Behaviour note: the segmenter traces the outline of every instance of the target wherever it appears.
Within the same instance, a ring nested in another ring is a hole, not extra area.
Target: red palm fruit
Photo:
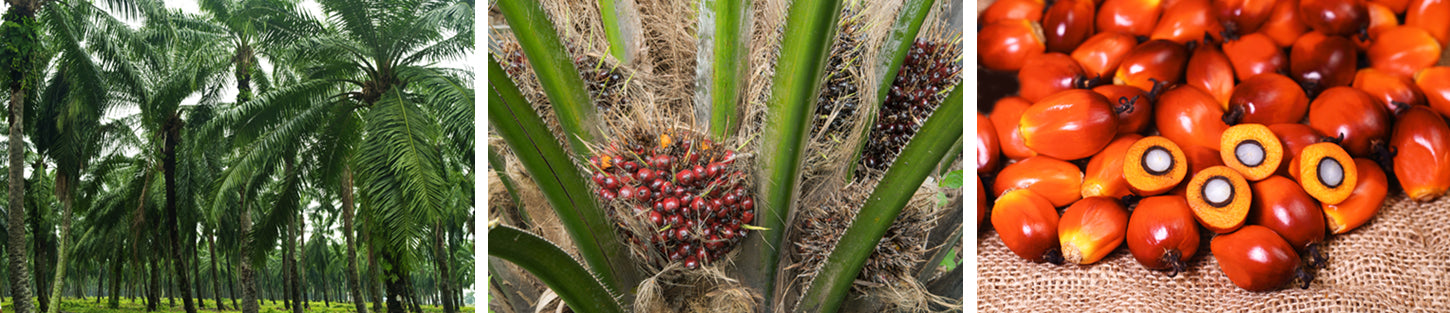
[[[1214,151],[1210,155],[1213,160],[1218,158],[1217,152],[1221,135],[1229,126],[1222,121],[1223,109],[1213,98],[1197,88],[1180,87],[1165,92],[1157,101],[1158,107],[1155,108],[1155,123],[1161,135],[1175,142],[1186,152],[1192,147],[1204,148]]]
[[[979,25],[986,25],[1002,21],[1018,20],[1041,21],[1046,4],[1041,0],[998,0],[989,5],[984,11],[980,12],[979,19]]]
[[[1023,113],[1032,103],[1020,97],[1010,96],[997,101],[989,118],[998,136],[1001,151],[1009,160],[1021,160],[1038,154],[1026,146],[1023,140],[1018,126]]]
[[[1398,116],[1391,144],[1398,151],[1393,160],[1395,174],[1400,184],[1411,199],[1423,202],[1437,198],[1450,189],[1450,128],[1441,116],[1427,107],[1411,107]]]
[[[1057,233],[1059,217],[1052,204],[1045,198],[1028,189],[1013,189],[1001,195],[996,201],[991,216],[991,222],[1005,245],[1018,256],[1034,262],[1042,262],[1055,258],[1049,254],[1059,253]]]
[[[1083,198],[1066,209],[1059,222],[1058,233],[1062,255],[1067,262],[1078,264],[1089,264],[1097,262],[1108,255],[1123,242],[1125,235],[1129,217],[1128,211],[1116,198],[1102,197]]]
[[[1212,239],[1211,250],[1218,262],[1221,269],[1236,286],[1251,291],[1268,291],[1277,289],[1294,279],[1301,260],[1292,246],[1272,230],[1263,226],[1249,225],[1233,233],[1217,236]]]
[[[1450,116],[1450,67],[1437,66],[1422,70],[1415,75],[1414,79],[1416,87],[1423,92],[1429,106],[1442,115]]]
[[[1275,1],[1271,0],[1218,0],[1213,3],[1221,23],[1226,30],[1232,33],[1239,34],[1254,33],[1268,19],[1275,5]]]
[[[1450,44],[1450,0],[1412,0],[1407,10],[1404,24],[1410,26],[1415,26],[1425,30],[1443,46]]]
[[[981,225],[984,220],[989,209],[987,201],[987,192],[983,184],[980,176],[978,177],[977,192],[977,206],[975,206],[977,218],[977,225]]]
[[[1369,0],[1368,2],[1382,5],[1390,9],[1393,13],[1397,14],[1401,14],[1406,12],[1410,4],[1414,0]]]
[[[1021,68],[1026,59],[1034,55],[1043,53],[1045,49],[1043,30],[1038,22],[1026,20],[1007,20],[989,24],[979,31],[977,44],[980,62],[984,66],[990,69],[1005,71],[1015,71]]]
[[[1300,121],[1307,113],[1309,101],[1303,89],[1291,79],[1283,75],[1275,73],[1266,73],[1247,78],[1236,86],[1233,94],[1230,99],[1228,112],[1224,119],[1228,124],[1249,123],[1265,124],[1292,123]]]
[[[1285,123],[1269,125],[1270,130],[1277,136],[1283,147],[1284,157],[1274,175],[1287,176],[1293,177],[1298,171],[1297,164],[1298,156],[1304,149],[1310,145],[1324,141],[1327,137],[1307,125],[1295,123]]]
[[[1378,164],[1371,160],[1362,158],[1356,158],[1355,162],[1358,173],[1358,182],[1350,197],[1338,204],[1325,204],[1323,208],[1327,229],[1334,234],[1342,234],[1363,225],[1377,213],[1386,198],[1388,190],[1388,178]]]
[[[1133,36],[1119,32],[1101,32],[1088,38],[1077,47],[1070,55],[1084,70],[1087,75],[1094,77],[1111,77],[1116,71],[1120,63],[1126,56],[1138,43]]]
[[[1024,112],[1019,126],[1024,143],[1039,154],[1065,160],[1075,160],[1089,157],[1099,151],[1111,141],[1117,130],[1117,114],[1110,102],[1100,94],[1089,90],[1074,89],[1055,94],[1035,103]]]
[[[995,171],[1000,162],[1000,150],[998,136],[995,128],[987,116],[979,112],[977,115],[977,144],[976,148],[977,154],[977,172],[980,173]]]
[[[1326,230],[1324,213],[1319,204],[1293,180],[1282,176],[1272,176],[1266,179],[1252,184],[1252,191],[1254,195],[1252,202],[1252,212],[1249,216],[1249,224],[1265,226],[1279,234],[1292,246],[1301,251],[1309,245],[1324,241]]]
[[[1117,110],[1118,124],[1117,135],[1139,133],[1145,130],[1151,121],[1153,114],[1153,104],[1146,92],[1135,87],[1120,85],[1104,85],[1093,88],[1093,91],[1102,95],[1117,107],[1130,106],[1132,109]]]
[[[1352,35],[1362,30],[1368,24],[1368,14],[1362,0],[1300,0],[1299,7],[1300,17],[1304,23],[1313,29],[1328,35],[1334,35],[1345,36]]]
[[[1137,46],[1125,56],[1120,64],[1114,77],[1114,83],[1133,86],[1146,91],[1151,91],[1155,84],[1171,85],[1177,82],[1183,75],[1189,56],[1189,52],[1186,47],[1175,42],[1164,40],[1152,40]]]
[[[1072,51],[1087,38],[1093,34],[1095,6],[1092,0],[1059,0],[1051,5],[1043,17],[1042,24],[1044,30],[1047,51],[1067,53]]]
[[[1389,74],[1383,71],[1372,68],[1364,68],[1357,71],[1351,86],[1367,93],[1379,101],[1389,111],[1393,112],[1402,107],[1413,105],[1427,105],[1426,97],[1418,86],[1410,79]]]
[[[1410,26],[1397,26],[1380,31],[1367,53],[1369,62],[1372,67],[1400,77],[1411,77],[1418,71],[1432,66],[1440,59],[1442,46],[1428,32],[1418,27]]]
[[[1308,94],[1315,95],[1327,88],[1339,86],[1348,86],[1352,82],[1356,67],[1356,45],[1351,41],[1343,37],[1335,36],[1326,36],[1318,32],[1312,32],[1303,36],[1293,45],[1290,55],[1290,71],[1293,79],[1301,84]]]
[[[1118,198],[1132,194],[1127,181],[1124,176],[1123,164],[1125,159],[1125,155],[1133,144],[1143,137],[1137,134],[1126,134],[1119,137],[1112,142],[1105,148],[1091,158],[1086,168],[1081,188],[1081,194],[1084,199],[1099,196]]]
[[[1198,146],[1184,148],[1183,150],[1189,166],[1189,173],[1197,173],[1209,168],[1217,166],[1224,166],[1223,160],[1221,156],[1221,152],[1217,149]],[[1186,187],[1188,184],[1180,184],[1179,187]]]
[[[1184,77],[1187,85],[1195,87],[1214,97],[1222,106],[1227,107],[1228,100],[1233,91],[1236,79],[1232,64],[1224,53],[1216,45],[1207,43],[1197,46],[1188,62]],[[1248,1],[1259,1],[1257,0],[1244,0]]]
[[[1199,41],[1208,36],[1217,41],[1222,39],[1223,27],[1219,22],[1217,14],[1209,0],[1177,0],[1166,4],[1163,13],[1155,27],[1149,39],[1160,40],[1168,40],[1183,44],[1193,41]]]
[[[1050,201],[1053,207],[1059,207],[1066,206],[1080,199],[1080,190],[1083,179],[1083,173],[1072,163],[1044,156],[1035,156],[1006,166],[997,175],[993,184],[994,194],[1000,197],[1009,190],[1016,189],[1025,189],[1030,190]]]
[[[1369,94],[1351,87],[1334,87],[1325,91],[1311,103],[1308,115],[1308,125],[1321,133],[1331,137],[1342,138],[1341,144],[1351,155],[1364,157],[1370,155],[1372,145],[1376,142],[1385,143],[1390,133],[1390,113]]]
[[[1151,34],[1159,20],[1164,8],[1162,0],[1104,0],[1098,10],[1096,20],[1096,27],[1099,32],[1119,32],[1136,36],[1147,36]]]
[[[1031,56],[1025,62],[1022,68],[1017,74],[1019,85],[1019,95],[1029,101],[1036,102],[1062,91],[1079,88],[1088,88],[1090,83],[1082,67],[1074,60],[1066,54],[1055,52]]]
[[[1223,43],[1222,50],[1233,66],[1236,76],[1242,79],[1246,79],[1264,73],[1271,73],[1280,72],[1287,69],[1287,58],[1272,39],[1262,33],[1253,33],[1241,37],[1236,40],[1231,40]]]
[[[1142,199],[1131,214],[1125,237],[1125,242],[1134,258],[1146,268],[1156,270],[1171,269],[1170,278],[1186,269],[1187,263],[1196,253],[1200,238],[1197,224],[1184,197],[1176,195],[1165,195]]]
[[[1397,15],[1390,8],[1378,3],[1370,2],[1366,4],[1367,13],[1369,14],[1369,21],[1366,33],[1369,36],[1350,36],[1359,51],[1367,51],[1373,42],[1371,39],[1376,37],[1378,33],[1386,29],[1399,25],[1399,20]]]
[[[1259,32],[1269,37],[1279,48],[1288,47],[1302,34],[1308,30],[1308,26],[1304,24],[1299,17],[1298,4],[1298,0],[1287,0],[1285,1],[1277,1],[1268,19],[1259,30]]]

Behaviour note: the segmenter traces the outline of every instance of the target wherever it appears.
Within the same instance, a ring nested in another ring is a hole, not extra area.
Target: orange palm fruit
[[[1138,43],[1133,36],[1119,32],[1100,32],[1088,38],[1072,51],[1070,56],[1081,65],[1086,74],[1093,77],[1112,77],[1123,59]]]
[[[1020,97],[1010,96],[998,100],[994,105],[993,110],[989,118],[998,136],[1001,151],[1009,160],[1021,160],[1038,154],[1026,146],[1023,140],[1018,126],[1023,112],[1033,103]]]
[[[1450,23],[1450,0],[1412,0],[1407,10],[1404,24],[1410,26],[1415,26],[1423,29],[1436,39],[1442,47],[1450,43]]]
[[[1277,289],[1293,280],[1300,269],[1300,258],[1291,245],[1271,229],[1256,225],[1249,225],[1233,233],[1216,236],[1212,239],[1210,248],[1222,271],[1237,286],[1248,291],[1268,291]]]
[[[1271,124],[1299,122],[1304,117],[1308,110],[1309,98],[1296,82],[1286,76],[1275,73],[1266,73],[1247,78],[1237,85],[1229,101],[1229,110],[1223,118],[1227,124],[1248,123]]]
[[[1089,157],[1102,149],[1113,139],[1117,129],[1117,113],[1108,100],[1100,94],[1089,90],[1075,89],[1055,94],[1036,102],[1023,113],[1019,127],[1024,143],[1039,154],[1065,160],[1075,160]]]
[[[1237,171],[1225,166],[1215,166],[1203,170],[1194,175],[1186,190],[1186,199],[1197,221],[1206,228],[1216,233],[1224,233],[1231,232],[1243,226],[1251,206],[1252,192],[1247,182]]]
[[[1253,33],[1241,37],[1236,40],[1230,40],[1223,43],[1222,49],[1233,66],[1236,76],[1242,79],[1246,79],[1264,73],[1273,73],[1287,70],[1287,61],[1286,57],[1273,40],[1263,33]]]
[[[1269,37],[1279,47],[1289,47],[1302,34],[1308,31],[1308,26],[1303,23],[1299,17],[1298,10],[1298,0],[1287,0],[1285,1],[1277,1],[1268,19],[1259,30],[1259,32]]]
[[[1080,199],[1080,190],[1083,179],[1083,174],[1075,164],[1045,156],[1034,156],[1006,166],[997,175],[993,184],[994,194],[1000,197],[1004,193],[1012,189],[1025,189],[1030,190],[1050,201],[1053,207],[1064,207]]]
[[[1406,12],[1412,0],[1370,0],[1368,2],[1382,5],[1390,9],[1393,13],[1397,14],[1401,14]]]
[[[1276,175],[1285,176],[1290,176],[1297,175],[1298,168],[1295,166],[1299,155],[1306,146],[1325,141],[1327,137],[1307,125],[1295,123],[1286,123],[1284,124],[1275,124],[1269,125],[1270,130],[1278,137],[1279,141],[1284,147],[1284,155],[1279,167],[1275,172]]]
[[[1339,86],[1348,86],[1352,82],[1356,69],[1356,57],[1357,49],[1354,41],[1338,36],[1327,36],[1317,32],[1312,32],[1303,36],[1295,42],[1290,53],[1290,72],[1293,79],[1298,82],[1309,95],[1315,95],[1327,88]]]
[[[977,143],[976,147],[977,155],[977,173],[994,172],[1000,163],[1000,149],[998,137],[996,130],[987,116],[979,112],[977,115]]]
[[[1123,156],[1122,165],[1122,176],[1131,191],[1139,196],[1149,196],[1161,194],[1177,186],[1186,176],[1189,170],[1187,158],[1177,144],[1167,138],[1158,136],[1150,136],[1135,141],[1127,150]]]
[[[1132,194],[1124,175],[1123,164],[1129,148],[1143,136],[1135,134],[1126,134],[1118,137],[1100,152],[1093,156],[1087,165],[1081,189],[1082,198],[1087,198],[1099,196],[1118,198]]]
[[[1152,40],[1137,46],[1125,56],[1119,65],[1113,83],[1133,86],[1146,91],[1151,91],[1155,84],[1169,85],[1177,82],[1183,75],[1189,56],[1189,52],[1185,46],[1171,41],[1163,40]]]
[[[1118,107],[1129,108],[1122,110],[1117,110],[1118,124],[1117,134],[1122,135],[1142,132],[1147,128],[1152,119],[1154,106],[1148,94],[1142,90],[1135,87],[1120,85],[1103,85],[1091,89],[1103,96]]]
[[[1030,56],[1025,62],[1022,68],[1017,74],[1019,85],[1019,95],[1029,101],[1036,102],[1059,92],[1079,88],[1089,88],[1090,82],[1083,69],[1078,63],[1066,54],[1054,52]]]
[[[1350,39],[1356,44],[1356,48],[1360,51],[1367,51],[1373,42],[1371,39],[1375,37],[1380,32],[1391,27],[1398,26],[1399,22],[1398,16],[1388,7],[1380,3],[1368,2],[1366,8],[1369,15],[1369,21],[1366,33],[1369,36],[1350,36]]]
[[[1034,55],[1043,53],[1045,49],[1043,30],[1038,22],[1026,20],[1007,20],[992,23],[979,30],[977,46],[980,63],[990,69],[1004,71],[1015,71],[1021,68],[1026,59]]]
[[[1057,231],[1062,254],[1066,262],[1078,264],[1089,264],[1097,262],[1108,255],[1123,242],[1128,224],[1129,214],[1124,206],[1116,198],[1100,197],[1083,198],[1067,208],[1060,219]]]
[[[1304,251],[1310,245],[1321,242],[1325,239],[1326,225],[1324,212],[1318,203],[1293,180],[1282,176],[1274,176],[1252,184],[1253,200],[1249,223],[1266,227],[1277,233],[1300,252]]]
[[[1275,1],[1271,0],[1217,0],[1212,3],[1225,30],[1231,33],[1238,34],[1252,33],[1258,30],[1263,23],[1268,19],[1275,5]]]
[[[1219,139],[1223,133],[1229,126],[1222,121],[1223,109],[1212,97],[1196,88],[1180,87],[1165,92],[1157,101],[1157,106],[1154,111],[1155,117],[1155,124],[1162,136],[1171,140],[1186,150],[1188,146],[1200,147],[1216,151],[1220,144]],[[1217,159],[1217,152],[1212,155]]]
[[[1241,124],[1229,128],[1221,138],[1220,155],[1223,164],[1239,172],[1246,179],[1250,181],[1259,181],[1272,175],[1278,168],[1283,159],[1284,150],[1276,135],[1268,127],[1261,124]]]
[[[1356,165],[1348,153],[1338,145],[1330,142],[1323,142],[1314,144],[1304,148],[1298,156],[1299,169],[1297,178],[1303,189],[1316,199],[1325,204],[1337,204],[1349,197],[1357,182],[1357,170]]]
[[[1163,11],[1163,0],[1104,0],[1098,10],[1096,20],[1096,27],[1099,32],[1119,32],[1136,36],[1147,36],[1152,33]]]
[[[1368,15],[1362,0],[1299,0],[1299,15],[1305,24],[1315,30],[1328,35],[1334,35],[1345,36],[1354,34],[1362,30],[1368,22]]]
[[[981,225],[984,220],[989,209],[987,201],[987,192],[983,184],[980,176],[978,176],[977,193],[977,204],[976,208],[977,221],[977,225]]]
[[[1059,221],[1059,216],[1051,203],[1045,198],[1028,189],[1012,189],[997,198],[991,216],[991,223],[1006,246],[1020,257],[1035,262],[1041,262],[1060,258],[1057,232]]]
[[[1351,86],[1369,94],[1380,102],[1390,112],[1398,111],[1402,107],[1414,105],[1427,105],[1426,97],[1414,81],[1408,78],[1397,76],[1372,68],[1359,69]],[[1446,94],[1446,100],[1450,101],[1450,94]],[[1450,102],[1447,103],[1447,108],[1450,108]],[[1429,69],[1420,71],[1423,73]]]
[[[1382,30],[1377,34],[1367,53],[1370,66],[1400,77],[1411,77],[1418,71],[1434,65],[1440,59],[1442,46],[1426,31],[1416,26],[1397,26]]]
[[[1423,69],[1414,76],[1415,85],[1422,91],[1430,107],[1441,114],[1446,116],[1450,116],[1450,67],[1440,66]]]
[[[1438,198],[1450,189],[1450,128],[1441,116],[1427,107],[1411,107],[1398,116],[1391,142],[1397,153],[1393,158],[1394,170],[1397,180],[1410,198],[1422,202]]]
[[[1046,5],[1042,0],[996,0],[983,11],[979,15],[979,25],[987,25],[1001,21],[1018,20],[1041,21]]]
[[[1198,249],[1200,238],[1199,231],[1187,202],[1182,196],[1169,195],[1149,197],[1141,200],[1130,216],[1125,237],[1125,242],[1134,258],[1146,268],[1156,270],[1171,270],[1168,276],[1172,277],[1186,269],[1188,260],[1192,258]]]
[[[1355,162],[1358,173],[1358,182],[1350,197],[1338,204],[1324,205],[1323,209],[1327,228],[1332,234],[1342,234],[1363,225],[1377,213],[1386,198],[1388,190],[1388,178],[1381,168],[1372,160],[1356,157]]]
[[[1367,93],[1351,87],[1334,87],[1325,91],[1311,103],[1307,119],[1308,125],[1321,133],[1331,137],[1341,138],[1341,144],[1352,156],[1370,156],[1375,143],[1386,144],[1390,131],[1390,114],[1383,105]]]
[[[1043,15],[1042,25],[1044,29],[1047,51],[1067,53],[1072,51],[1087,38],[1094,33],[1095,6],[1092,0],[1056,0]]]
[[[1209,0],[1176,0],[1166,4],[1164,10],[1152,33],[1149,37],[1154,40],[1168,40],[1181,44],[1204,39],[1206,35],[1216,40],[1222,40],[1223,27],[1220,23],[1216,12]]]
[[[1188,162],[1189,173],[1196,173],[1208,168],[1216,166],[1224,166],[1220,151],[1216,148],[1211,148],[1195,146],[1184,147],[1183,150]],[[1180,184],[1179,189],[1185,189],[1187,184]]]
[[[1227,109],[1227,103],[1237,81],[1233,70],[1232,63],[1216,44],[1206,43],[1197,47],[1194,51],[1188,62],[1184,77],[1187,85],[1198,88],[1210,95]],[[1248,1],[1259,1],[1257,0],[1244,0]]]

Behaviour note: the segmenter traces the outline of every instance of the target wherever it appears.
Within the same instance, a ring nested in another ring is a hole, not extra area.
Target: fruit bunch
[[[628,107],[630,99],[623,94],[624,84],[627,78],[623,70],[615,65],[604,64],[603,59],[589,55],[575,57],[575,64],[584,80],[587,89],[590,94],[591,98],[595,100],[596,108],[600,113],[607,113],[615,107]]]
[[[709,140],[688,134],[677,140],[667,134],[652,138],[638,138],[599,149],[589,160],[599,199],[619,209],[608,211],[611,218],[619,222],[622,235],[635,247],[652,254],[650,258],[657,266],[677,261],[690,270],[709,264],[723,257],[749,234],[748,224],[753,221],[755,204],[743,170],[733,165],[737,157],[734,152]]]
[[[951,86],[959,81],[961,67],[958,62],[961,56],[960,43],[950,42],[916,40],[907,54],[881,108],[862,156],[863,165],[869,169],[884,170],[916,132],[919,127],[944,99]]]
[[[823,133],[838,134],[845,130],[848,122],[854,117],[860,98],[857,94],[859,79],[860,61],[864,46],[861,39],[862,25],[861,21],[862,15],[852,7],[848,7],[842,14],[842,19],[829,56],[827,71],[822,88],[818,97],[811,134]]]
[[[1059,0],[1048,4],[1038,0],[997,0],[980,14],[978,46],[984,81],[1015,77],[1020,88],[978,115],[978,166],[979,188],[996,199],[979,198],[979,203],[992,206],[990,216],[979,213],[979,224],[987,218],[1013,253],[1033,261],[1094,263],[1124,244],[1138,262],[1148,269],[1182,271],[1199,248],[1201,231],[1214,233],[1209,247],[1225,275],[1239,287],[1256,291],[1277,289],[1296,278],[1306,287],[1325,259],[1319,249],[1327,234],[1344,234],[1372,220],[1396,181],[1413,201],[1430,201],[1450,191],[1450,67],[1435,66],[1450,36],[1450,0],[1311,0],[1289,1],[1233,0]]]

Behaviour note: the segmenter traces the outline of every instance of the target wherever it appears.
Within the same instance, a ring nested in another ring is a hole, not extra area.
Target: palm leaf
[[[527,270],[548,286],[576,312],[624,312],[618,300],[608,289],[587,270],[561,249],[547,240],[519,229],[493,222],[489,227],[489,255],[509,261]]]

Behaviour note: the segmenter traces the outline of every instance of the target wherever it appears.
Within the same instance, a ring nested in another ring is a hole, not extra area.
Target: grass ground
[[[100,303],[96,303],[96,298],[92,297],[87,299],[65,298],[61,304],[61,312],[66,313],[100,313],[145,312],[145,305],[142,298],[121,298],[120,307],[115,309],[107,308],[107,299],[102,299]],[[342,313],[355,312],[353,304],[344,302],[331,302],[329,307],[320,301],[312,301],[310,309],[303,311],[309,313]],[[291,312],[284,307],[283,302],[279,301],[274,304],[269,300],[260,301],[261,305],[260,313],[286,313]],[[157,312],[172,313],[185,313],[179,298],[174,308],[163,296]],[[206,307],[199,310],[206,312],[239,312],[237,308],[233,308],[229,299],[224,298],[223,302],[228,309],[221,311],[215,310],[215,303],[207,298]],[[422,305],[423,313],[442,313],[442,307]],[[4,301],[0,301],[0,308],[10,308],[11,302],[9,297],[5,297]],[[459,309],[460,313],[473,313],[475,309],[471,306],[465,306]],[[11,312],[7,309],[0,309],[0,311]]]

